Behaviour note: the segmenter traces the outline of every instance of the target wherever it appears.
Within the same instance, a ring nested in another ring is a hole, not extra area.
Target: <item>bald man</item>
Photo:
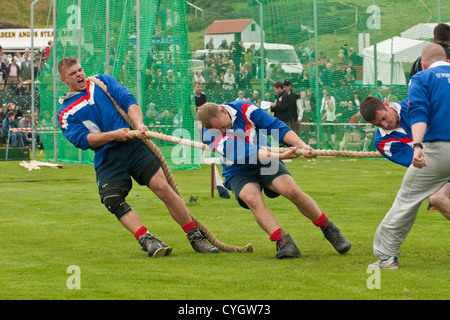
[[[413,156],[412,165],[407,169],[400,189],[393,204],[376,231],[373,244],[374,254],[378,257],[378,261],[368,266],[390,269],[397,269],[401,243],[405,240],[413,225],[419,208],[423,200],[439,190],[450,180],[450,127],[450,64],[446,60],[446,54],[442,46],[433,43],[426,46],[421,55],[423,70],[412,77],[409,89],[409,102],[408,117],[410,121],[413,140]]]

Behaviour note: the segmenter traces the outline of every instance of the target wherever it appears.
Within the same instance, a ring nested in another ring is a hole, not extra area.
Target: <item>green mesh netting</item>
[[[57,61],[66,55],[79,57],[87,75],[109,73],[121,82],[138,98],[150,129],[177,136],[198,140],[194,103],[192,99],[194,78],[198,77],[204,82],[203,89],[208,101],[220,103],[236,100],[241,95],[253,102],[274,101],[273,83],[289,80],[295,93],[312,92],[309,98],[311,109],[305,108],[301,124],[294,127],[302,138],[316,148],[331,149],[374,150],[372,139],[375,128],[366,124],[358,115],[356,95],[360,101],[369,94],[397,103],[407,97],[410,68],[425,45],[433,41],[433,29],[436,23],[450,21],[450,7],[441,1],[363,0],[340,1],[330,0],[274,0],[232,1],[181,0],[151,1],[121,0],[108,2],[87,0],[57,1],[58,12],[56,48]],[[55,159],[55,149],[59,161],[92,163],[93,152],[80,152],[74,148],[58,132],[56,144],[54,133],[41,132],[47,159]],[[52,55],[38,81],[41,99],[40,123],[46,127],[53,127],[54,105],[52,68],[55,64]],[[157,142],[172,168],[196,168],[201,162],[201,152],[163,142]],[[321,108],[325,89],[334,100],[336,118],[328,121]],[[234,77],[234,83],[229,84],[224,81],[229,68]],[[56,95],[61,95],[66,88],[58,82]],[[180,112],[184,116],[181,124],[177,118]]]
[[[185,1],[139,1],[139,8],[136,1],[110,1],[107,8],[107,1],[88,0],[76,1],[65,0],[57,3],[58,16],[56,30],[56,45],[51,49],[56,51],[56,63],[51,55],[44,70],[38,79],[41,102],[40,125],[45,128],[52,127],[54,118],[53,69],[62,57],[73,56],[78,58],[87,76],[106,73],[114,77],[134,94],[142,108],[145,123],[151,130],[194,140],[198,138],[198,130],[194,121],[195,108],[191,108],[192,85],[190,71],[187,20]],[[57,133],[57,145],[55,153],[55,135],[51,132],[41,134],[47,158],[70,162],[93,163],[93,151],[81,151],[75,148],[65,139],[61,133]],[[156,141],[170,166],[176,168],[196,168],[201,164],[200,151],[174,145],[166,142]],[[57,79],[57,96],[62,95],[67,88]]]

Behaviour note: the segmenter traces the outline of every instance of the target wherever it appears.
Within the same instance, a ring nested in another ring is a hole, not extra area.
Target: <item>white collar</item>
[[[449,63],[445,61],[436,61],[432,63],[429,68],[431,68],[445,65],[450,66],[450,63]]]

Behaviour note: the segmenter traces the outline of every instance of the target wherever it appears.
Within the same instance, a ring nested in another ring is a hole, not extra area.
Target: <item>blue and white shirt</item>
[[[225,180],[225,186],[228,187],[228,183],[230,178],[240,173],[250,171],[260,167],[264,164],[257,160],[257,154],[260,146],[270,146],[266,138],[269,136],[281,143],[285,134],[291,129],[281,121],[270,115],[264,110],[258,106],[248,101],[236,101],[222,105],[228,112],[232,122],[232,129],[228,130],[223,135],[219,130],[213,129],[204,129],[203,138],[204,142],[214,150],[225,158],[226,163],[222,163]]]
[[[391,130],[387,130],[380,128],[377,129],[374,139],[374,144],[377,150],[386,158],[395,163],[408,167],[412,163],[413,153],[412,146],[413,142],[411,128],[407,114],[408,110],[408,98],[398,103],[388,103],[398,114],[401,127]]]
[[[57,118],[63,134],[74,146],[83,150],[90,149],[94,150],[95,154],[94,161],[95,169],[101,164],[108,149],[115,146],[117,142],[111,142],[97,148],[92,148],[89,144],[87,138],[88,134],[112,131],[123,128],[131,128],[116,109],[113,103],[104,90],[87,79],[87,87],[85,91],[74,93],[71,92],[62,98],[63,102],[57,113]],[[124,87],[120,84],[111,76],[102,74],[95,76],[100,80],[106,84],[108,91],[112,97],[119,105],[123,109],[127,112],[130,105],[137,103],[133,95]]]
[[[450,63],[442,61],[436,61],[428,69],[420,71],[413,76],[409,87],[409,109],[408,114],[411,125],[419,122],[423,122],[427,124],[427,128],[422,142],[445,141],[450,141],[450,123],[449,119],[450,113]]]

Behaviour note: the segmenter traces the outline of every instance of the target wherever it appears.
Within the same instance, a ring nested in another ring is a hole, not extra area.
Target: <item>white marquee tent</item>
[[[406,80],[403,63],[412,63],[420,56],[423,49],[429,42],[398,37],[397,36],[383,41],[377,44],[377,80],[382,82],[382,84],[395,85],[406,85]],[[375,67],[374,58],[374,45],[363,49],[363,85],[374,85],[374,71]]]
[[[421,39],[432,40],[433,38],[433,31],[435,27],[438,23],[420,23],[408,29],[401,33],[401,37],[403,38],[414,39]],[[446,23],[450,25],[450,21]]]

